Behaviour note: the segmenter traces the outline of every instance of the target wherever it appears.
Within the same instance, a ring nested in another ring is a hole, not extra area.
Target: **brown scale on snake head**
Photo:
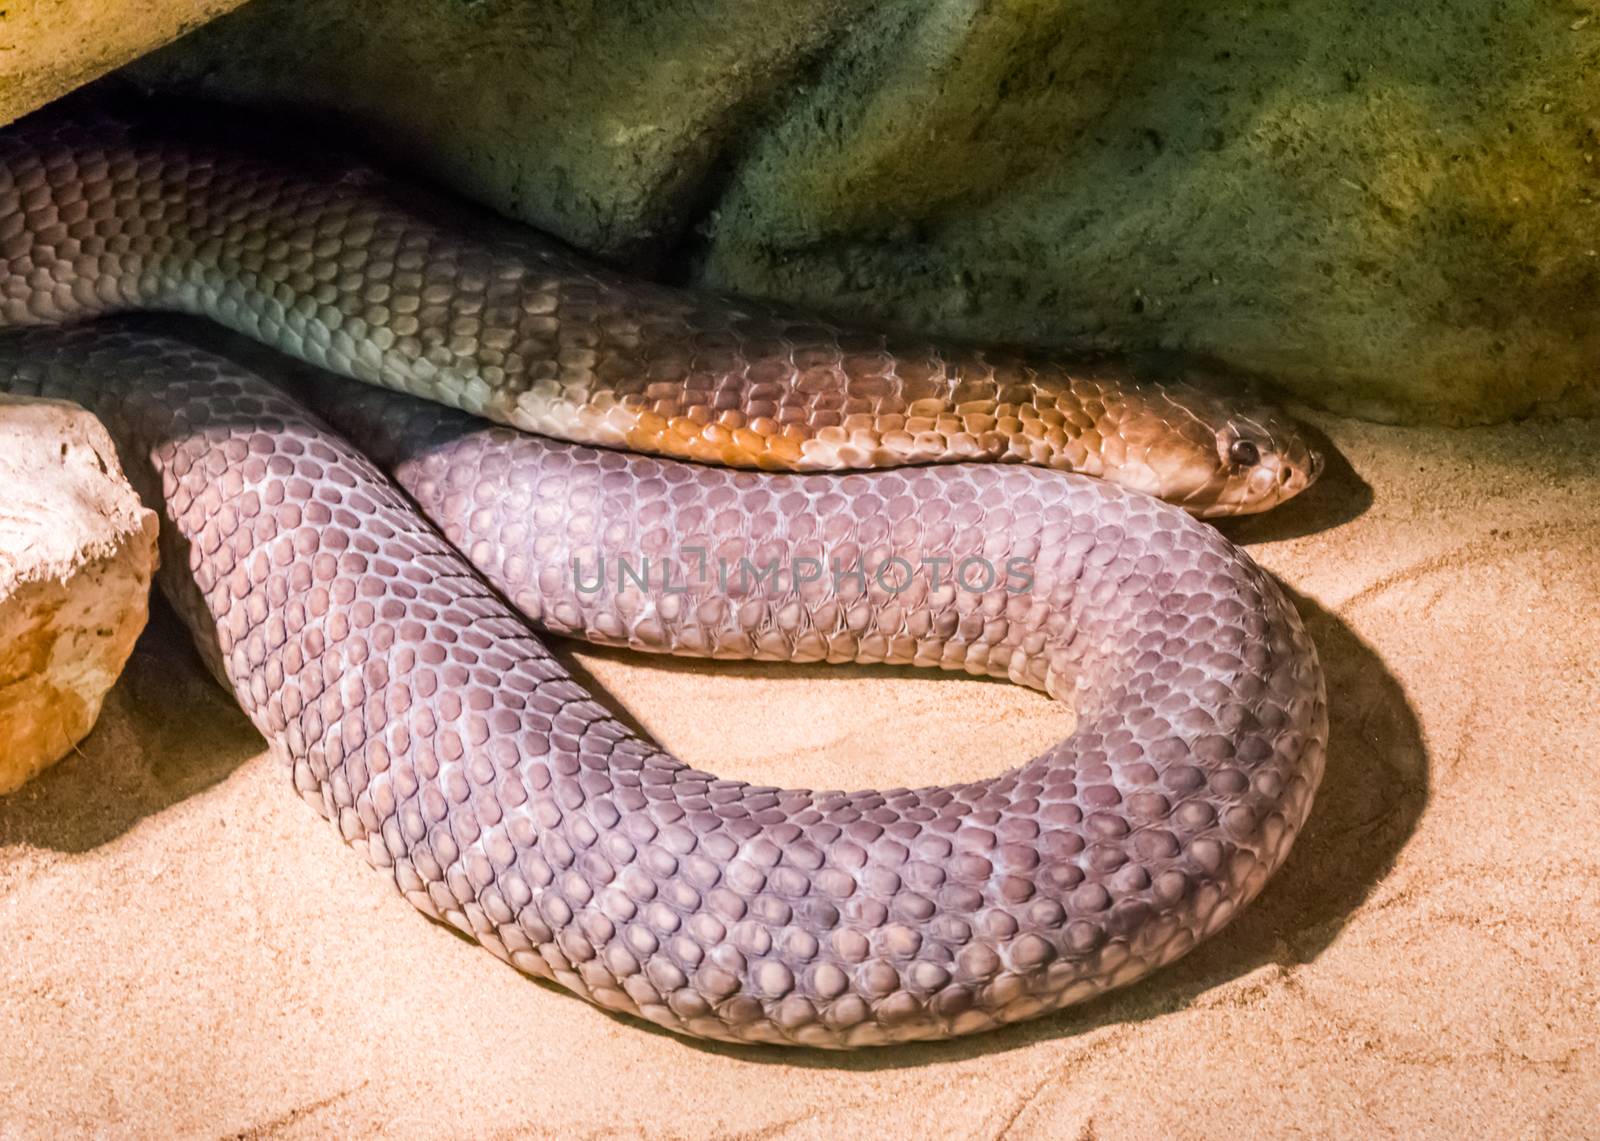
[[[298,155],[296,162],[230,137],[44,112],[0,132],[0,325],[38,324],[128,308],[170,309],[202,314],[320,366],[554,438],[740,467],[818,471],[968,460],[1012,461],[1097,475],[1212,516],[1262,511],[1298,493],[1316,477],[1321,462],[1295,425],[1265,407],[1224,401],[1188,384],[1148,384],[1114,372],[1071,367],[1053,359],[849,331],[762,305],[656,286],[603,269],[528,231],[465,214],[369,171]]]
[[[1060,1008],[1136,980],[1219,931],[1279,867],[1306,818],[1323,769],[1327,729],[1322,671],[1296,612],[1272,580],[1212,528],[1153,498],[1092,479],[1016,466],[961,464],[834,476],[758,475],[542,441],[375,390],[328,393],[328,406],[399,471],[408,488],[499,588],[491,589],[354,447],[262,380],[191,347],[102,324],[0,337],[0,388],[76,400],[97,411],[119,442],[125,469],[163,516],[163,583],[256,726],[291,766],[296,787],[423,912],[453,924],[499,957],[599,1004],[686,1034],[732,1041],[844,1048],[971,1033]],[[848,792],[758,787],[693,770],[630,733],[572,681],[501,597],[563,630],[652,650],[769,658],[915,662],[1009,677],[1055,694],[1077,710],[1075,732],[1039,757],[990,779],[951,786]],[[750,587],[695,586],[688,595],[604,576],[592,591],[572,577],[568,561],[671,553],[692,543],[781,572]],[[934,579],[933,555],[1026,567],[1028,582]],[[863,568],[860,580],[785,572],[806,556]],[[900,558],[911,578],[877,573]]]

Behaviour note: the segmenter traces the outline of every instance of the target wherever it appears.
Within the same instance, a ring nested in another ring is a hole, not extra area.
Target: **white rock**
[[[10,792],[70,751],[90,730],[148,618],[149,585],[157,563],[157,515],[142,505],[122,472],[111,439],[102,424],[82,407],[62,402],[0,395],[0,794]]]

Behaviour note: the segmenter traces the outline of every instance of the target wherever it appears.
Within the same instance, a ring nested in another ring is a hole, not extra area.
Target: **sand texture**
[[[1171,969],[1090,1006],[979,1038],[846,1056],[697,1045],[613,1017],[518,975],[413,910],[302,802],[233,703],[211,684],[172,618],[159,613],[82,751],[0,804],[0,1106],[0,1136],[106,1129],[129,1135],[304,1137],[331,1134],[608,1137],[1093,1136],[1320,1134],[1559,1137],[1592,1131],[1600,1089],[1600,861],[1592,841],[1600,807],[1600,673],[1596,645],[1600,424],[1557,420],[1461,431],[1384,428],[1320,418],[1345,458],[1309,496],[1277,514],[1230,528],[1300,599],[1329,672],[1333,731],[1329,769],[1311,824],[1284,870],[1234,926]],[[897,671],[700,664],[579,649],[576,656],[630,714],[684,758],[727,775],[824,785],[945,781],[996,770],[1041,748],[1067,721],[1045,698],[1001,684]]]

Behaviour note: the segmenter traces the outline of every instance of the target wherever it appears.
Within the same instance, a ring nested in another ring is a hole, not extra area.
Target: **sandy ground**
[[[301,802],[232,703],[210,684],[171,617],[157,618],[83,752],[0,806],[0,1137],[95,1131],[152,1135],[316,1136],[332,1132],[541,1136],[1127,1136],[1321,1133],[1564,1136],[1593,1132],[1600,1095],[1600,765],[1600,584],[1600,423],[1537,423],[1471,432],[1399,430],[1321,419],[1347,462],[1297,505],[1230,529],[1299,596],[1328,668],[1334,722],[1329,770],[1310,825],[1283,872],[1232,928],[1174,967],[1109,999],[982,1038],[845,1056],[699,1046],[625,1022],[517,975],[414,911]],[[820,785],[931,782],[995,771],[1043,746],[1067,721],[1046,699],[1004,685],[902,672],[705,665],[583,650],[577,656],[629,712],[688,761],[732,775]]]

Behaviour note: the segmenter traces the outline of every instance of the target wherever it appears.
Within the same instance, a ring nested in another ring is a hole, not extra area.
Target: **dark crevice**
[[[841,21],[810,50],[788,67],[786,76],[766,89],[765,93],[734,102],[723,110],[722,122],[736,124],[710,156],[680,215],[675,239],[664,241],[650,266],[639,267],[664,284],[689,287],[699,279],[710,248],[716,219],[732,186],[744,169],[761,135],[786,119],[798,102],[808,97],[836,57],[836,50],[857,28],[864,15]]]

